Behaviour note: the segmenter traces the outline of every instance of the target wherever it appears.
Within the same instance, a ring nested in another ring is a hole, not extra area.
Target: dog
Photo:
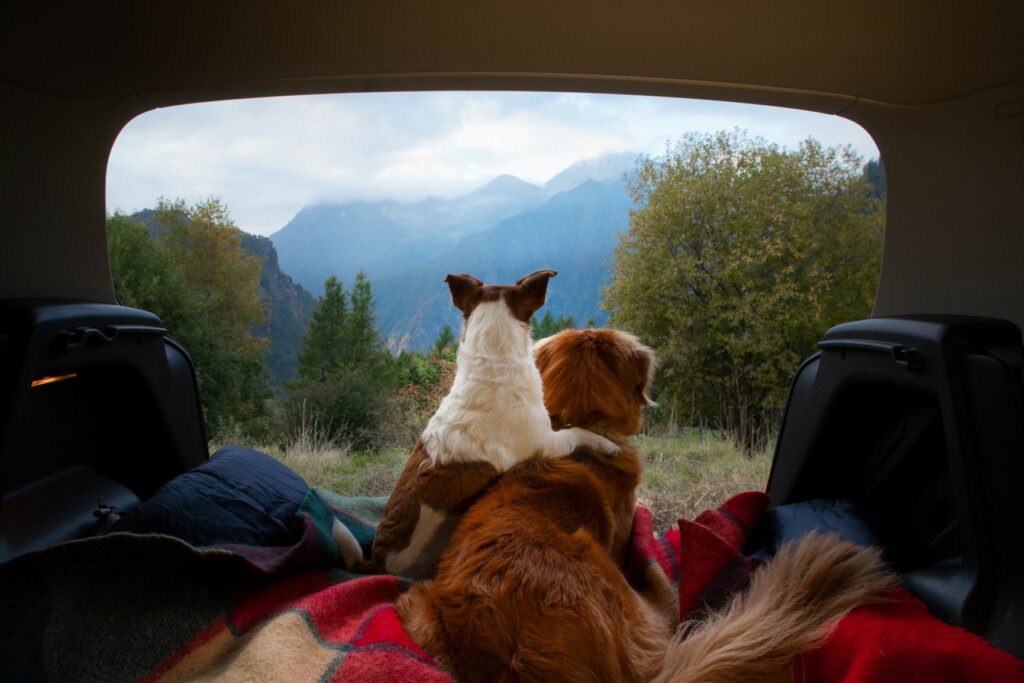
[[[536,345],[536,361],[544,383],[545,401],[553,424],[582,426],[604,433],[622,448],[613,460],[579,449],[568,459],[526,461],[511,468],[467,510],[442,557],[435,579],[412,586],[395,604],[403,625],[415,642],[462,681],[651,681],[667,682],[790,681],[793,658],[823,640],[828,627],[852,607],[877,598],[891,583],[876,553],[829,537],[807,537],[797,548],[787,547],[755,573],[749,588],[712,616],[677,633],[678,596],[656,564],[647,565],[642,576],[627,578],[622,569],[643,462],[625,439],[639,430],[654,367],[654,355],[634,337],[615,330],[574,330],[562,332]]]
[[[620,448],[608,439],[577,427],[553,430],[545,405],[540,375],[533,359],[530,331],[530,318],[545,303],[548,281],[558,273],[541,269],[508,286],[487,285],[471,275],[448,275],[446,279],[454,305],[464,314],[453,385],[422,433],[390,497],[373,544],[371,562],[375,568],[410,578],[430,577],[462,512],[503,472],[529,458],[562,458],[582,446],[605,456],[614,456]]]
[[[396,602],[402,623],[414,640],[461,681],[640,681],[657,672],[676,626],[678,599],[660,570],[641,591],[630,586],[621,569],[629,536],[642,467],[641,457],[625,441],[640,428],[654,366],[654,354],[633,337],[615,330],[564,331],[537,345],[536,362],[542,377],[549,418],[554,424],[583,426],[600,431],[622,448],[613,460],[580,449],[566,460],[529,460],[508,470],[465,514],[442,558],[435,580],[415,585]]]

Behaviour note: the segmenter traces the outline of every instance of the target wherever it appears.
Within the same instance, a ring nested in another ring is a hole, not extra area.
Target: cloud
[[[238,225],[248,231],[266,235],[282,227],[302,206],[310,202],[389,198],[412,201],[429,195],[452,196],[468,192],[503,172],[541,183],[578,160],[627,149],[656,155],[686,132],[744,128],[773,142],[792,147],[810,134],[826,144],[851,144],[864,158],[878,156],[872,139],[857,125],[840,117],[761,106],[666,98],[556,93],[439,92],[354,94],[216,102],[153,110],[128,123],[114,145],[108,167],[107,208],[131,211],[153,206],[159,196],[193,201],[214,195],[224,199]]]

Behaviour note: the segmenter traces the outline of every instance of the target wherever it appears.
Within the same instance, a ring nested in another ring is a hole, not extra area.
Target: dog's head
[[[475,277],[465,274],[449,274],[445,280],[449,287],[453,303],[463,314],[462,342],[474,345],[499,346],[510,342],[509,337],[520,338],[525,331],[525,339],[528,344],[530,318],[545,303],[548,280],[558,274],[552,270],[540,270],[524,277],[513,285],[486,285]],[[490,351],[500,353],[495,348]]]
[[[535,360],[542,377],[545,405],[555,425],[569,425],[627,436],[637,433],[641,428],[643,407],[653,404],[648,395],[656,364],[653,351],[631,334],[612,329],[587,329],[583,330],[567,330],[537,342],[534,347]]]

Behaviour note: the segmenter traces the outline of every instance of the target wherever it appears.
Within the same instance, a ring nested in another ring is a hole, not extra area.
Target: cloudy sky
[[[610,152],[631,151],[656,155],[685,132],[739,128],[789,147],[810,135],[829,145],[850,144],[865,159],[879,155],[873,141],[860,126],[839,117],[762,106],[650,97],[536,93],[448,93],[353,94],[233,101],[160,109],[144,114],[128,124],[115,143],[108,165],[107,209],[130,212],[154,206],[159,196],[193,201],[211,196],[222,197],[240,228],[264,236],[281,228],[306,204],[321,201],[391,198],[411,201],[431,195],[457,197],[506,172],[540,184],[574,162]]]

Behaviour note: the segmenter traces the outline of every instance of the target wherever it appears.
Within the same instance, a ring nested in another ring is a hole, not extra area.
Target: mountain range
[[[591,318],[601,324],[608,316],[599,307],[617,234],[626,229],[630,204],[623,177],[635,165],[636,153],[618,153],[575,163],[541,186],[504,174],[471,193],[450,199],[431,197],[417,202],[355,201],[304,206],[286,226],[270,236],[282,270],[310,292],[322,292],[324,279],[333,274],[349,286],[359,270],[365,270],[373,286],[378,327],[392,351],[427,348],[445,324],[458,328],[459,314],[451,305],[444,278],[450,272],[468,272],[487,282],[509,283],[536,269],[551,268],[561,273],[550,285],[547,308],[556,315],[572,315],[581,323]]]

